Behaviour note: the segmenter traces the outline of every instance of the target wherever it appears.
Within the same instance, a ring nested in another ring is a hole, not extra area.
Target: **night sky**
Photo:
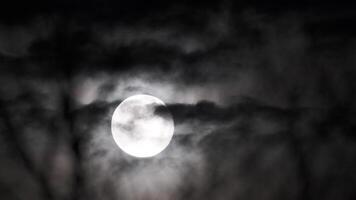
[[[198,1],[80,0],[28,1],[10,0],[0,2],[0,200],[201,200],[356,200],[356,6],[344,1],[228,1]],[[125,98],[136,94],[150,94],[164,101],[173,118],[175,126],[174,135],[168,147],[157,156],[142,159],[129,156],[116,145],[110,127],[113,111]]]

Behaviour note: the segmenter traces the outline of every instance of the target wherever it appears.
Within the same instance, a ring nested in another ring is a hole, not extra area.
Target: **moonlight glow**
[[[151,157],[163,151],[168,145],[173,135],[174,129],[174,123],[170,113],[163,102],[158,98],[148,95],[135,95],[126,99],[116,108],[112,117],[111,128],[113,137],[117,145],[125,152],[136,157]]]

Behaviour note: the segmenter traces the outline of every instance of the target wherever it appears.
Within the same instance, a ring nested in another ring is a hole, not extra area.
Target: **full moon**
[[[130,155],[137,157],[151,157],[156,155],[165,149],[171,141],[174,131],[174,123],[171,114],[162,100],[150,95],[136,95],[129,97],[120,103],[113,113],[111,124],[111,129],[113,137],[117,145],[125,152]]]

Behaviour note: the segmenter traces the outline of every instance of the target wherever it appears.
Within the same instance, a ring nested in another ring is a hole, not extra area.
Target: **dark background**
[[[0,2],[0,199],[183,199],[237,199],[342,200],[355,199],[356,170],[356,50],[356,5],[342,1],[152,1],[87,0],[29,1],[24,2],[14,0]],[[125,97],[141,93],[150,94],[164,100],[175,121],[175,132],[170,145],[161,153],[153,158],[137,159],[122,152],[113,141],[110,129],[110,120],[114,109]]]

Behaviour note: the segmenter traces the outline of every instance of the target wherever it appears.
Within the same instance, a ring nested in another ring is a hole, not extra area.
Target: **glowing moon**
[[[169,144],[174,132],[174,123],[171,115],[168,109],[162,101],[154,96],[146,95],[135,95],[126,99],[116,108],[112,117],[111,128],[113,137],[117,145],[125,152],[130,155],[137,157],[150,157],[156,155],[165,149]]]

